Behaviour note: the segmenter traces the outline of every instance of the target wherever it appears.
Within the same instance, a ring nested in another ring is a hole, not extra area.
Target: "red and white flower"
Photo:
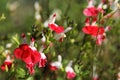
[[[39,63],[39,67],[45,67],[45,65],[47,61],[45,54],[43,53],[44,47],[45,46],[42,46],[39,52],[41,56]]]
[[[57,16],[55,12],[52,16],[51,18],[50,16],[50,18],[47,24],[49,24],[47,26],[53,31],[59,34],[60,33],[64,31],[64,28],[62,26],[58,26],[55,22],[56,16]]]
[[[101,45],[104,40],[105,40],[106,36],[106,32],[110,30],[110,28],[108,25],[106,28],[102,27],[99,27],[96,23],[97,19],[96,18],[94,19],[93,20],[90,24],[90,18],[86,18],[85,25],[82,30],[85,34],[89,34],[90,35],[94,38],[96,39],[96,43],[97,45]]]
[[[104,33],[105,31],[103,27],[99,27],[96,23],[97,19],[96,18],[94,19],[93,20],[91,24],[90,23],[90,18],[86,18],[85,26],[83,27],[82,31],[87,34],[91,35],[95,37],[98,35],[100,35]]]
[[[73,79],[76,75],[76,74],[71,66],[72,66],[72,61],[70,61],[68,65],[67,65],[65,69],[66,73],[67,79]]]
[[[98,15],[98,13],[99,13],[97,9],[93,4],[94,0],[89,0],[88,5],[88,7],[83,10],[83,14],[88,17],[93,16],[94,16],[94,17]]]
[[[102,45],[102,43],[105,39],[106,37],[106,33],[104,33],[110,30],[111,29],[108,25],[104,30],[105,31],[103,34],[97,35],[96,45],[97,44],[98,45]]]
[[[94,4],[93,6],[94,0],[89,0],[88,5],[88,7],[83,10],[83,14],[88,17],[96,17],[100,11],[101,12],[104,13],[104,10],[102,8],[103,4],[102,0],[101,3],[97,6],[99,7],[95,7]]]
[[[63,32],[64,30],[65,29],[61,26],[56,25],[58,24],[53,23],[49,23],[49,25],[48,25],[50,29],[57,33],[58,34]]]
[[[26,44],[22,44],[17,48],[14,50],[14,54],[16,58],[20,59],[26,63],[26,67],[30,70],[29,71],[31,75],[34,71],[33,66],[34,68],[35,64],[37,64],[39,61],[41,57],[41,56],[37,50],[34,46],[34,40],[32,37],[30,45]]]
[[[65,33],[66,33],[72,29],[71,27],[67,27],[62,33],[56,34],[54,36],[55,39],[61,42],[62,42],[65,37],[66,37]]]
[[[61,55],[58,55],[58,61],[52,62],[50,64],[50,70],[54,71],[59,69],[62,68],[62,62],[61,64],[62,60],[62,59]]]
[[[99,80],[98,74],[96,72],[96,65],[94,65],[93,68],[93,75],[92,80]]]
[[[95,73],[92,79],[93,80],[99,80],[97,73],[96,75]]]
[[[7,54],[6,59],[3,64],[2,64],[0,68],[1,68],[2,71],[6,71],[8,69],[9,70],[12,66],[13,63],[10,57],[10,55],[8,55]]]

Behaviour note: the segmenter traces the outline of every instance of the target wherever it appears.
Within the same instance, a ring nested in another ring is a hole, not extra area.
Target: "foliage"
[[[83,14],[84,8],[85,10],[89,2],[86,0],[63,0],[65,1],[59,0],[36,0],[39,2],[36,5],[38,6],[37,9],[34,9],[35,3],[37,1],[31,0],[11,0],[9,1],[5,0],[1,0],[0,3],[0,41],[1,39],[0,46],[0,65],[2,65],[6,59],[6,56],[10,55],[12,63],[13,64],[9,67],[11,68],[5,66],[5,70],[0,69],[0,80],[55,80],[67,80],[68,78],[66,75],[66,66],[72,59],[73,63],[71,66],[75,72],[75,78],[69,80],[94,80],[94,73],[99,79],[100,80],[116,80],[119,75],[118,74],[120,71],[120,57],[119,59],[120,53],[119,55],[120,49],[120,36],[119,38],[120,32],[119,21],[120,21],[118,17],[120,17],[119,8],[118,9],[115,13],[113,7],[117,6],[116,5],[112,5],[112,9],[110,4],[109,3],[110,0],[103,0],[101,1],[105,1],[104,5],[101,7],[107,12],[104,14],[100,13],[98,14],[96,23],[98,26],[102,26],[105,30],[106,26],[110,26],[112,28],[107,32],[105,32],[105,40],[104,38],[101,45],[96,45],[96,43],[97,37],[99,33],[99,28],[95,37],[91,34],[86,34],[83,30],[86,24],[85,19],[88,17]],[[38,66],[38,62],[34,67],[35,72],[34,74],[30,74],[29,68],[25,68],[27,64],[22,57],[21,59],[16,58],[14,51],[17,48],[22,44],[24,40],[23,36],[21,37],[22,32],[23,33],[27,34],[26,35],[27,44],[31,43],[31,38],[35,38],[35,43],[34,45],[38,52],[43,46],[45,47],[41,53],[43,52],[47,58],[47,62],[44,67],[40,68]],[[45,23],[48,19],[48,23],[52,16],[53,19],[54,17],[54,13],[60,17],[55,17],[57,18],[54,23],[56,29],[56,25],[57,23],[57,27],[63,26],[64,30],[70,27],[71,29],[63,35],[62,34],[62,38],[60,34],[60,39],[56,39],[54,35],[58,35],[55,30],[49,27],[45,27]],[[50,69],[50,64],[55,61],[57,61],[57,56],[59,55],[63,56],[62,57],[62,65],[58,70],[52,71]],[[90,21],[90,25],[95,17],[91,16],[89,17]],[[100,1],[100,0],[95,0],[96,2],[95,6],[99,5]],[[118,1],[118,5],[117,8],[119,6],[119,2]],[[14,5],[14,8],[10,7]],[[106,6],[107,4],[107,8],[104,8]],[[110,17],[108,16],[110,13]],[[38,16],[37,18],[35,17]]]

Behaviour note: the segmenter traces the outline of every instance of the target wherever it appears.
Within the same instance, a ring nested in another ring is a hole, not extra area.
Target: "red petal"
[[[103,27],[93,26],[85,26],[82,30],[84,33],[89,34],[93,36],[95,36],[99,34],[102,35],[105,31]],[[99,31],[98,32],[98,30],[99,30]]]
[[[87,34],[89,34],[93,31],[92,30],[91,26],[87,26],[83,27],[82,31]]]
[[[28,69],[31,75],[32,74],[35,72],[33,67],[35,66],[31,63],[32,64],[26,64],[26,66]]]
[[[16,48],[14,51],[14,54],[16,58],[21,59],[22,51],[20,48]]]
[[[89,8],[84,9],[83,14],[86,16],[91,17],[89,16],[94,16],[94,17],[98,15],[98,11],[97,8],[93,7],[89,7]]]
[[[55,66],[50,65],[50,70],[52,71],[56,71],[58,68]]]
[[[59,34],[60,33],[64,31],[64,28],[62,26],[58,26],[55,30],[55,32]]]
[[[72,79],[76,76],[75,72],[67,72],[67,77],[68,79]]]
[[[47,61],[46,59],[40,59],[39,63],[39,67],[45,67],[45,65]]]
[[[55,24],[49,24],[50,29],[54,31],[59,34],[60,33],[64,31],[64,28],[62,26],[58,26]]]
[[[32,63],[31,55],[32,53],[32,51],[29,47],[28,49],[23,51],[22,57],[21,57],[24,62],[27,63]]]
[[[56,31],[56,26],[57,28],[56,24],[48,24],[49,28],[54,31],[55,29]]]
[[[27,50],[29,47],[29,45],[27,44],[22,44],[18,47],[22,50]]]
[[[38,61],[39,63],[39,61],[41,57],[42,56],[38,53],[40,52],[34,51],[33,52],[31,56],[32,61],[35,65]]]

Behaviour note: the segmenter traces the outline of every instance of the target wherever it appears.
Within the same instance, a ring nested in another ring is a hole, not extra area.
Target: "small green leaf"
[[[33,77],[29,77],[29,78],[26,79],[28,80],[34,80]]]
[[[76,65],[74,67],[76,73],[79,73],[80,69],[79,71],[79,67],[80,66]]]
[[[4,14],[3,12],[1,18],[0,16],[0,21],[6,19],[5,15]]]
[[[4,50],[4,47],[2,46],[0,46],[0,52],[1,54]]]
[[[21,68],[18,68],[16,71],[17,74],[15,75],[19,78],[24,78],[26,74],[25,70]]]

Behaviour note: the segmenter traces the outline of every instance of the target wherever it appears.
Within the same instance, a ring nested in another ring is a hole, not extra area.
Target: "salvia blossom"
[[[55,34],[54,38],[60,42],[62,42],[65,37],[67,36],[64,34],[72,29],[72,27],[67,27],[62,33],[56,34]]]
[[[45,67],[45,65],[47,61],[45,54],[43,53],[44,47],[43,45],[40,49],[39,54],[40,52],[41,58],[39,62],[39,67]]]
[[[68,65],[67,65],[65,69],[67,78],[69,79],[73,79],[76,75],[76,74],[71,66],[72,66],[72,61],[70,61]]]
[[[7,54],[6,59],[3,64],[2,64],[0,68],[1,68],[2,71],[5,71],[11,69],[13,63],[10,57],[10,55],[8,55]]]
[[[104,32],[104,28],[103,27],[93,26],[84,26],[84,28],[82,30],[84,33],[89,34],[93,36],[97,36],[97,35],[105,33]]]
[[[90,25],[90,21],[89,18],[86,18],[85,26],[83,27],[82,31],[87,34],[94,36],[96,36],[100,34],[103,34],[105,32],[103,27],[99,27],[96,23],[97,19],[95,18]]]
[[[61,64],[62,60],[62,59],[61,55],[58,55],[58,61],[52,62],[50,64],[50,69],[51,71],[55,71],[61,68],[62,68],[62,62]]]
[[[93,80],[99,80],[97,73],[96,75],[95,73],[92,79]]]
[[[55,22],[56,17],[56,13],[54,13],[50,18],[48,22],[46,23],[49,28],[53,31],[57,33],[60,33],[64,31],[64,30],[63,26],[58,26]]]
[[[55,24],[51,23],[47,26],[49,26],[49,28],[59,34],[60,32],[61,34],[64,30],[65,29],[61,26],[58,26],[58,25],[54,23]]]
[[[102,34],[98,35],[97,36],[96,44],[99,45],[101,45],[103,41],[104,41],[106,37],[106,33],[104,33],[110,30],[110,26],[108,26],[103,30],[106,31]]]
[[[95,0],[89,0],[88,5],[88,7],[87,8],[83,10],[83,14],[86,16],[90,17],[91,16],[97,16],[98,15],[98,11],[97,8],[93,5],[93,1]]]
[[[44,22],[44,27],[48,27],[48,24],[51,23],[55,23],[55,20],[60,20],[61,18],[60,14],[61,16],[61,11],[59,9],[55,9],[51,15],[50,15],[49,19]],[[56,15],[57,15],[57,16],[56,17]]]
[[[100,11],[101,12],[104,13],[104,10],[102,8],[103,4],[102,0],[101,3],[97,6],[99,7],[95,7],[93,4],[94,0],[89,0],[87,8],[86,7],[83,11],[83,14],[88,17],[96,17]]]
[[[99,80],[98,74],[96,72],[96,66],[94,64],[93,69],[93,75],[92,80]]]
[[[96,18],[90,25],[90,22],[88,18],[87,17],[85,25],[82,30],[85,34],[88,34],[95,38],[96,38],[96,43],[97,45],[101,45],[104,40],[106,37],[106,33],[104,33],[110,30],[110,27],[109,26],[105,28],[103,27],[99,27],[96,23]]]
[[[41,56],[37,50],[34,46],[34,40],[32,37],[31,41],[30,45],[29,45],[25,43],[24,43],[20,45],[19,46],[19,47],[14,50],[14,54],[16,58],[20,59],[26,63],[26,66],[29,70],[30,74],[34,73],[34,69],[33,68],[36,64],[37,63],[40,61]]]

